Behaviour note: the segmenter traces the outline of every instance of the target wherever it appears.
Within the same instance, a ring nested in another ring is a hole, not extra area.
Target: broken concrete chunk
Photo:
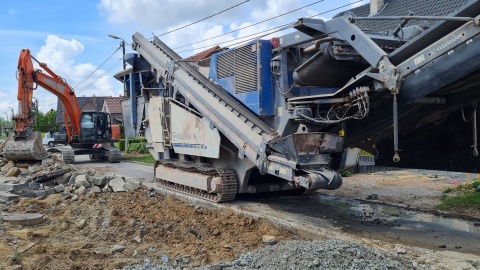
[[[113,254],[116,253],[120,253],[124,251],[126,247],[121,245],[116,245],[109,251]]]
[[[13,161],[9,161],[8,163],[1,168],[1,172],[6,173],[13,167],[14,167],[14,163]]]
[[[35,213],[27,214],[12,214],[3,217],[3,220],[8,223],[15,225],[19,225],[28,226],[35,225],[39,224],[43,222],[43,215]]]
[[[0,191],[0,201],[3,202],[7,202],[15,200],[19,198],[19,196],[18,195],[3,191]]]
[[[95,175],[94,175],[91,181],[92,185],[99,186],[105,186],[107,184],[108,180],[107,181],[107,176],[102,174],[97,174]]]
[[[41,171],[43,168],[41,166],[35,165],[33,165],[28,168],[30,173],[34,174]]]
[[[79,195],[83,195],[87,193],[87,189],[83,186],[80,186],[79,188],[74,191],[74,193]]]
[[[140,236],[137,236],[132,240],[140,244],[142,240]]]
[[[79,174],[81,175],[77,175],[75,179],[75,187],[79,187],[82,186],[86,188],[90,187],[90,184],[88,180],[88,176],[85,174]]]
[[[70,180],[69,178],[68,185],[70,185],[71,186],[75,184],[75,180],[77,176],[81,174],[82,173],[77,172],[73,172],[71,175]]]
[[[68,180],[69,181],[72,174],[70,173],[66,173],[63,175],[59,176],[55,178],[55,182],[58,184],[64,185],[68,184]]]
[[[69,186],[66,186],[64,191],[65,193],[69,193],[73,192],[73,187]]]
[[[34,181],[32,182],[30,182],[29,185],[30,188],[35,190],[39,190],[41,188],[41,184],[38,183]]]
[[[101,193],[102,191],[102,189],[101,188],[97,186],[93,186],[90,190],[92,191],[90,192],[97,193]]]
[[[116,192],[124,192],[126,191],[124,186],[125,184],[124,178],[122,177],[118,177],[118,176],[111,180],[110,179],[109,185],[115,193]]]
[[[126,191],[131,192],[132,192],[140,188],[141,186],[139,181],[135,180],[129,180],[125,182],[124,187]]]
[[[103,194],[104,193],[108,193],[112,191],[110,187],[107,185],[103,188],[102,189]]]
[[[19,168],[15,167],[10,168],[6,173],[5,176],[9,177],[10,176],[14,176],[14,177],[18,176],[21,172]]]
[[[61,185],[58,185],[53,188],[55,192],[56,193],[60,193],[64,192],[65,188],[65,186],[60,184]]]
[[[43,159],[42,162],[42,166],[49,166],[54,164],[54,159],[50,158],[45,158],[47,159]]]
[[[276,238],[274,236],[268,235],[263,235],[262,238],[262,242],[265,244],[270,245],[274,245],[276,242]]]
[[[79,220],[77,224],[77,228],[82,229],[86,226],[86,219],[82,219],[80,220]]]

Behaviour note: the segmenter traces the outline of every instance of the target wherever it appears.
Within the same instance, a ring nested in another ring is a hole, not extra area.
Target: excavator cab
[[[82,113],[80,129],[80,140],[87,143],[90,142],[95,143],[99,141],[104,141],[117,140],[120,139],[115,137],[117,136],[112,136],[112,127],[114,131],[116,126],[111,126],[111,117],[109,113],[96,111],[86,111]]]

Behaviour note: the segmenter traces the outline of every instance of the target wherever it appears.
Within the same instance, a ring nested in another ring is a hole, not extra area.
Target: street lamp
[[[125,56],[125,47],[126,43],[123,38],[121,38],[117,36],[109,34],[108,36],[111,38],[119,40],[123,40],[120,43],[120,45],[122,48],[123,67],[123,71],[124,70],[126,69]]]

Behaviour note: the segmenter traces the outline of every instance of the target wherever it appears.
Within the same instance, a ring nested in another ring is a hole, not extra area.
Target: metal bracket
[[[175,66],[175,62],[173,61],[170,61],[166,62],[166,71],[167,71],[169,75],[173,76],[174,74]]]
[[[240,160],[244,160],[245,156],[245,151],[241,149],[239,149],[238,154],[238,156]]]

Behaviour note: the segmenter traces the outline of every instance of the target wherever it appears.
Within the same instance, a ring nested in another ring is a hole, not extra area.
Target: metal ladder
[[[163,128],[162,130],[163,132],[164,142],[164,146],[167,147],[171,147],[170,134],[169,127],[170,111],[169,107],[167,109],[167,106],[169,106],[169,102],[168,103],[167,99],[164,99],[163,104],[163,111],[160,112],[160,116],[162,120],[162,124]],[[163,113],[166,112],[168,113]]]

